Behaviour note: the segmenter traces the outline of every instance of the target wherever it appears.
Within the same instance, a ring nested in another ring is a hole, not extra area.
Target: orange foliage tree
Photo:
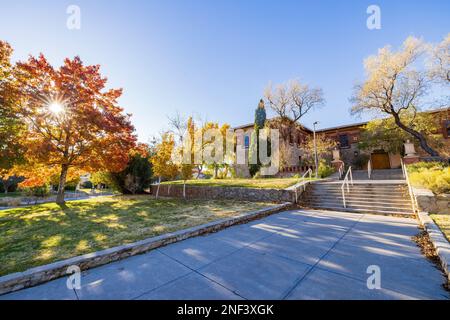
[[[15,70],[15,74],[22,99],[19,112],[29,128],[22,137],[23,144],[26,148],[26,159],[38,169],[40,164],[50,167],[57,167],[59,172],[58,193],[56,203],[64,204],[64,190],[69,169],[74,170],[96,171],[97,170],[120,171],[127,165],[129,152],[135,145],[136,139],[129,115],[123,113],[123,109],[119,106],[117,100],[123,94],[121,89],[105,89],[107,81],[99,72],[100,65],[85,66],[79,57],[65,60],[63,65],[58,69],[53,68],[42,54],[37,58],[32,56],[25,62],[19,62]]]

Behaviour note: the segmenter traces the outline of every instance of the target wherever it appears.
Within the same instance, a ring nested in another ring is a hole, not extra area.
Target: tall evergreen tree
[[[259,157],[259,131],[264,128],[266,120],[266,114],[265,105],[263,99],[261,99],[255,112],[254,129],[251,138],[250,146],[249,151],[249,164],[250,162],[249,170],[252,177],[259,171],[261,164]]]

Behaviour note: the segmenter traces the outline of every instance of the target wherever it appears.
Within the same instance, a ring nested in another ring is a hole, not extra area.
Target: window
[[[249,148],[250,144],[250,138],[249,136],[245,136],[244,139],[244,144],[245,148]]]
[[[340,148],[349,148],[349,139],[347,134],[342,134],[340,135],[339,136],[339,142]]]

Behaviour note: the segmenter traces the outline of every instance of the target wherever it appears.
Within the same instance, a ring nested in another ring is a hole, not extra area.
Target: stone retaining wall
[[[420,211],[433,213],[436,214],[450,214],[450,194],[434,195],[431,191],[427,189],[417,188],[413,188],[413,192],[417,200],[417,202]]]
[[[213,199],[238,200],[260,202],[268,201],[280,203],[287,202],[296,203],[301,194],[304,190],[305,185],[309,184],[309,180],[286,189],[262,189],[239,187],[228,187],[206,186],[186,186],[186,199]],[[160,185],[159,196],[168,197],[183,198],[183,185],[171,185],[164,184]],[[151,185],[151,194],[156,195],[157,185]]]

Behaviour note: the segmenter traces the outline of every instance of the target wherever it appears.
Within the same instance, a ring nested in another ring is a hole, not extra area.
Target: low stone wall
[[[447,276],[448,283],[450,284],[450,244],[447,240],[442,232],[432,219],[429,216],[427,212],[419,212],[418,215],[420,221],[429,235],[431,241],[439,257],[441,265],[443,270]]]
[[[192,186],[186,185],[186,199],[216,199],[233,200],[252,201],[256,202],[267,201],[279,203],[287,202],[296,203],[301,194],[304,190],[304,186],[310,183],[306,181],[286,189],[262,189],[239,187],[228,187],[206,186]],[[183,185],[173,185],[161,184],[159,191],[159,196],[168,197],[183,198]],[[158,187],[157,185],[151,185],[151,192],[154,196]]]
[[[436,214],[450,214],[450,194],[434,195],[431,191],[427,189],[417,188],[413,188],[413,192],[417,200],[418,208],[419,206],[419,211],[428,212]]]

